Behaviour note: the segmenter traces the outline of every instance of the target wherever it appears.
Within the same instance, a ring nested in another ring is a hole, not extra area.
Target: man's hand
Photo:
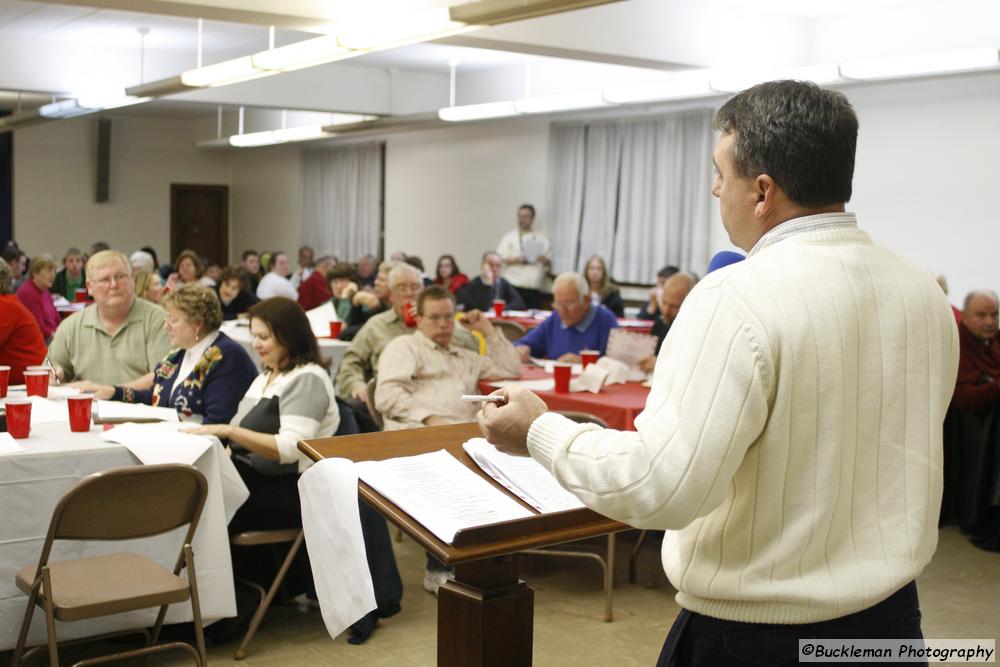
[[[450,423],[444,418],[436,415],[432,415],[422,420],[422,423],[428,426],[442,426],[447,425]]]
[[[359,384],[353,391],[351,395],[353,398],[359,401],[368,406],[368,398],[367,385]]]
[[[379,298],[373,293],[368,291],[362,290],[354,293],[352,300],[352,305],[364,307],[371,309],[377,308],[379,304]]]
[[[459,321],[462,326],[471,331],[477,331],[486,337],[493,333],[494,329],[493,325],[488,319],[484,317],[482,312],[478,310],[472,310],[465,313]]]
[[[477,417],[481,430],[488,441],[496,446],[499,450],[509,454],[524,456],[528,455],[526,439],[531,425],[537,417],[548,411],[547,405],[537,395],[522,387],[511,386],[497,390],[490,395],[504,396],[507,402],[499,407],[490,402],[484,404]]]
[[[519,256],[507,259],[503,259],[503,263],[507,265],[522,265],[527,263],[525,256]]]
[[[638,360],[638,365],[641,370],[646,373],[650,373],[654,370],[656,361],[656,356],[650,356]]]
[[[515,348],[519,356],[522,363],[529,363],[530,361],[531,350],[529,346],[523,345],[516,345]]]
[[[537,263],[541,264],[547,268],[551,267],[551,259],[545,255],[541,255],[536,259]]]
[[[558,358],[557,361],[562,363],[566,363],[577,364],[582,362],[580,355],[572,353],[565,353]]]

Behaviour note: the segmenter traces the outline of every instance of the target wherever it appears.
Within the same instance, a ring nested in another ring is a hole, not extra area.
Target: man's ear
[[[756,177],[754,181],[757,195],[757,199],[754,211],[757,218],[763,218],[773,211],[777,204],[779,193],[777,186],[773,178],[766,174],[761,174]]]

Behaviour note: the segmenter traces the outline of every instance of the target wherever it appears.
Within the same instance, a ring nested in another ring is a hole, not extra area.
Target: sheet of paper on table
[[[31,420],[32,424],[68,422],[69,418],[68,408],[65,401],[58,401],[37,396],[28,397],[32,404],[31,415]]]
[[[607,368],[596,363],[588,366],[579,377],[572,378],[570,384],[570,392],[577,392],[588,391],[595,394],[599,393],[601,389],[608,380],[609,372]]]
[[[364,461],[356,464],[357,476],[395,504],[444,542],[451,543],[458,530],[532,516],[531,512],[478,476],[445,450],[381,461]]]
[[[156,407],[143,404],[124,403],[116,401],[98,400],[97,405],[97,417],[101,421],[153,420],[167,422],[178,422],[179,420],[176,408]]]
[[[549,471],[531,457],[514,456],[501,452],[483,438],[474,438],[464,443],[463,448],[481,469],[506,488],[539,511],[543,513],[575,509],[584,507],[583,503],[573,494],[561,487]]]
[[[646,376],[639,368],[638,361],[644,358],[655,356],[657,338],[650,334],[644,334],[626,330],[621,328],[611,329],[606,350],[605,357],[619,360],[629,367],[629,380],[640,380]]]
[[[16,441],[8,432],[2,432],[0,435],[0,455],[5,455],[14,454],[26,451],[24,447],[18,443]]]
[[[213,442],[209,436],[195,435],[179,431],[176,423],[135,424],[126,422],[100,434],[102,439],[124,445],[144,464],[177,463],[192,465],[206,452]]]
[[[532,391],[550,391],[554,390],[554,379],[537,379],[535,380],[498,380],[486,383],[491,387],[500,388],[511,386],[519,386]]]
[[[329,338],[330,334],[329,322],[339,320],[335,308],[331,302],[328,301],[323,304],[306,312],[313,334],[318,337]]]

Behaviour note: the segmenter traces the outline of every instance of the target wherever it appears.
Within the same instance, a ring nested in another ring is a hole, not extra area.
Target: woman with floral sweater
[[[78,385],[82,390],[94,392],[98,398],[176,408],[182,420],[211,424],[227,424],[234,415],[240,400],[258,373],[251,359],[240,345],[218,330],[222,320],[221,307],[214,291],[201,286],[193,285],[179,288],[165,296],[162,304],[166,313],[166,329],[173,348],[154,370],[153,389],[144,391],[83,382]]]

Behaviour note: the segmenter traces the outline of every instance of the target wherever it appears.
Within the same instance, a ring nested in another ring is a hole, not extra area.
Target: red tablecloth
[[[649,389],[636,382],[606,386],[597,394],[586,392],[579,392],[562,394],[552,391],[534,392],[545,401],[551,411],[578,411],[590,413],[603,419],[611,428],[621,430],[634,430],[634,417],[644,409]],[[552,377],[543,369],[533,365],[524,367],[524,371],[521,379],[540,379]],[[488,394],[496,389],[485,381],[480,384],[481,391]]]
[[[629,331],[646,334],[650,334],[654,322],[652,321],[633,319],[618,319],[619,325]],[[499,318],[490,318],[516,323],[525,328],[525,330],[530,330],[544,322],[544,318],[522,317],[503,317]]]

